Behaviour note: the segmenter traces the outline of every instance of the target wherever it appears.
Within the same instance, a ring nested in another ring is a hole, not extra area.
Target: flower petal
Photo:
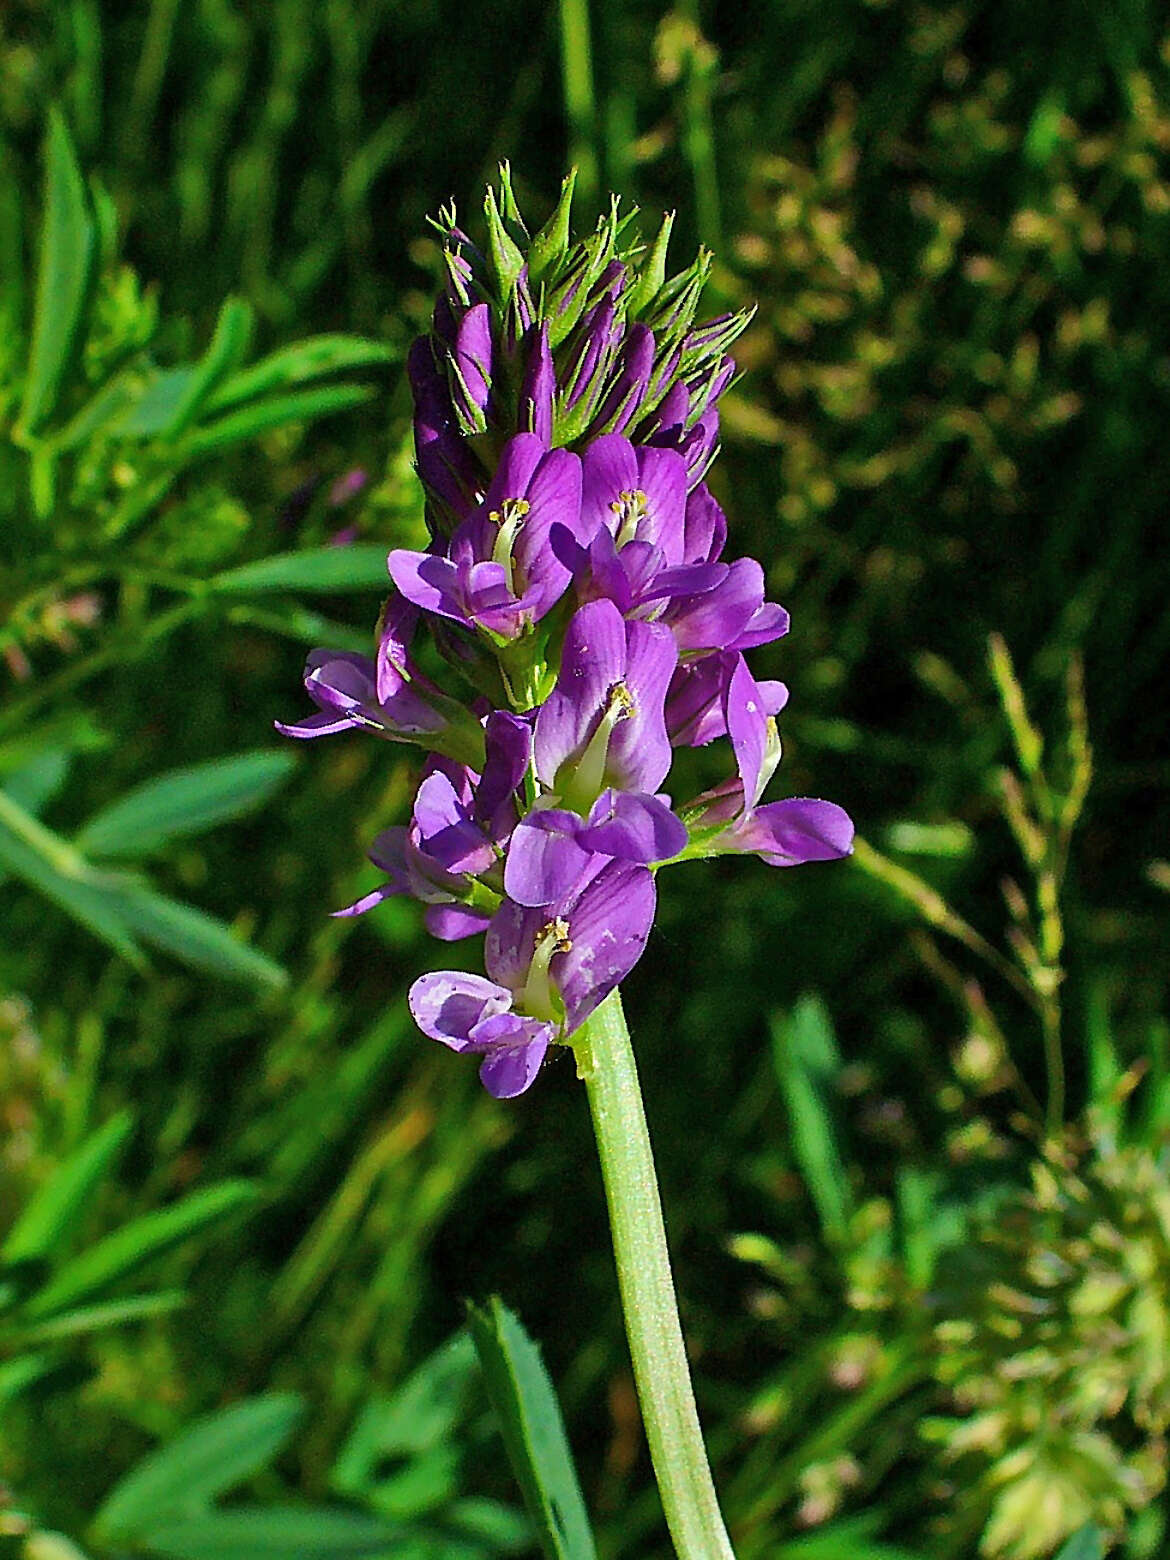
[[[487,1091],[497,1099],[511,1099],[526,1091],[535,1080],[548,1048],[552,1033],[551,1025],[540,1026],[542,1032],[534,1038],[509,1045],[497,1044],[488,1051],[480,1068],[480,1079]]]
[[[851,853],[854,833],[853,823],[843,808],[831,802],[809,798],[791,798],[764,805],[734,828],[735,850],[757,854],[770,866],[791,866],[808,862],[838,859]]]
[[[568,921],[570,950],[553,958],[551,969],[565,1005],[567,1017],[566,1033],[571,1033],[629,973],[644,950],[654,917],[656,898],[653,875],[645,866],[619,861],[602,861],[600,867],[565,907],[554,907]]]
[[[666,803],[651,795],[610,790],[602,793],[590,814],[587,826],[578,832],[577,841],[584,849],[612,857],[644,864],[669,860],[685,848],[688,838],[686,827]]]
[[[519,904],[532,907],[547,906],[570,891],[588,863],[589,852],[576,842],[576,836],[584,826],[582,818],[573,813],[558,808],[532,812],[518,824],[511,837],[504,869],[504,888],[507,895]]]
[[[416,1023],[426,1035],[460,1052],[475,1048],[471,1032],[484,1018],[510,1011],[512,1000],[510,991],[483,977],[470,973],[441,971],[422,976],[413,983],[408,994],[408,1005]]]
[[[612,686],[623,678],[626,668],[626,626],[617,608],[610,601],[600,600],[586,604],[575,613],[568,626],[557,683],[537,715],[534,734],[534,755],[537,775],[546,786],[553,789],[561,764],[584,748],[598,722]]]

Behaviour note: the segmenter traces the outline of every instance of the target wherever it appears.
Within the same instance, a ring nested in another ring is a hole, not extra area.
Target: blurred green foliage
[[[1159,1555],[1165,1545],[1168,839],[1165,715],[1170,567],[1162,540],[1170,399],[1170,31],[1157,5],[953,0],[459,6],[439,0],[10,1],[0,14],[0,894],[0,1219],[7,1234],[0,1288],[0,1541],[15,1553],[306,1554],[305,1510],[325,1553],[388,1552],[457,1557],[532,1552],[461,1325],[461,1299],[501,1291],[544,1345],[603,1557],[667,1554],[633,1402],[588,1122],[571,1069],[554,1067],[525,1101],[502,1109],[410,1027],[401,994],[435,954],[409,907],[389,903],[361,924],[326,919],[365,885],[363,847],[408,801],[411,757],[356,739],[278,755],[270,722],[297,710],[305,644],[367,645],[388,549],[421,534],[401,362],[438,272],[424,217],[452,193],[466,211],[503,155],[529,208],[549,207],[571,159],[586,203],[611,185],[655,214],[677,206],[676,259],[702,238],[717,250],[709,311],[757,301],[715,477],[739,550],[762,556],[795,629],[760,665],[793,685],[783,783],[848,805],[866,841],[852,866],[787,874],[719,861],[670,879],[654,947],[627,992],[704,1414],[740,1560]],[[252,1414],[272,1415],[266,1451],[212,1478],[163,1543],[109,1519],[136,1481]]]

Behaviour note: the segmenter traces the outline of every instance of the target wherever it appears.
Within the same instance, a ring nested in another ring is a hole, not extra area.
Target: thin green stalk
[[[603,1175],[630,1352],[652,1460],[668,1526],[680,1560],[735,1560],[722,1518],[703,1441],[677,1307],[656,1175],[633,1051],[619,995],[616,989],[579,1030],[573,1042],[579,1073],[586,1086]]]
[[[570,163],[577,168],[576,189],[584,205],[591,208],[597,201],[599,189],[599,171],[597,153],[597,116],[593,82],[589,0],[559,0],[559,6],[564,104],[570,132]]]

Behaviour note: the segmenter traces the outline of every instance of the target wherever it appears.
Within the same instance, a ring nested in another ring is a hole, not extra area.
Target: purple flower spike
[[[570,622],[565,639],[561,667],[555,687],[537,714],[534,735],[534,756],[537,775],[546,788],[574,810],[585,814],[606,786],[637,792],[656,792],[670,768],[671,752],[664,716],[665,695],[677,662],[677,650],[669,630],[657,624],[624,621],[614,603],[600,599],[579,609]]]

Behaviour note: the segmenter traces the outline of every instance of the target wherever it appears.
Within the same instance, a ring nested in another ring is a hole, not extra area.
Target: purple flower
[[[531,730],[525,719],[497,710],[485,721],[485,760],[482,775],[444,758],[431,759],[416,794],[410,825],[386,829],[375,842],[368,858],[388,874],[388,881],[334,915],[359,916],[392,896],[407,894],[427,905],[426,920],[431,934],[450,942],[484,929],[499,898],[499,874],[496,868],[519,817],[517,792],[530,762]],[[494,878],[495,886],[475,881],[485,877]]]
[[[688,831],[663,797],[610,789],[602,792],[586,818],[565,808],[534,808],[517,826],[511,838],[504,869],[504,889],[509,898],[527,907],[551,904],[577,880],[594,854],[645,865],[663,862],[679,854],[688,844]]]
[[[394,741],[426,741],[441,732],[448,722],[411,684],[403,680],[384,702],[377,697],[375,661],[352,652],[314,649],[307,656],[303,685],[320,712],[295,723],[275,722],[276,728],[287,737],[307,739],[361,727]]]
[[[487,976],[442,971],[419,978],[411,988],[408,1005],[422,1032],[455,1050],[482,1056],[480,1076],[487,1090],[500,1099],[523,1093],[534,1080],[550,1044],[568,1038],[632,969],[644,949],[654,917],[655,892],[652,874],[644,867],[594,856],[576,883],[553,904],[535,909],[505,900],[488,927],[484,953]]]
[[[624,616],[660,617],[671,599],[703,593],[724,582],[728,566],[703,561],[685,562],[688,504],[684,461],[673,451],[635,448],[624,436],[613,434],[596,439],[584,450],[581,529],[590,540],[584,547],[562,526],[554,526],[549,539],[558,558],[573,571],[575,595],[580,603],[608,598]]]
[[[665,723],[664,700],[679,655],[670,632],[658,624],[624,621],[614,603],[602,599],[579,608],[568,625],[557,683],[537,713],[534,734],[534,759],[537,778],[564,806],[585,815],[605,788],[653,794],[670,769],[671,749]]]
[[[728,733],[727,700],[733,677],[744,661],[741,652],[719,652],[680,664],[672,680],[668,693],[665,714],[672,745],[694,747],[703,746]],[[787,702],[788,690],[784,682],[765,681],[755,684],[761,706],[767,716],[775,716]]]
[[[730,853],[757,854],[770,866],[791,866],[811,861],[836,859],[851,853],[854,829],[849,816],[835,803],[808,798],[794,798],[758,806],[760,798],[780,759],[780,746],[768,708],[771,699],[751,675],[742,656],[735,656],[724,690],[724,721],[736,760],[738,775],[684,809],[693,837],[708,855]]]
[[[546,614],[566,591],[571,575],[549,546],[549,529],[556,523],[577,537],[580,530],[581,471],[579,458],[563,450],[548,450],[536,434],[522,432],[507,443],[484,500],[453,535],[446,556],[397,548],[388,559],[390,575],[403,595],[423,610],[484,631],[501,643],[516,638]]]
[[[700,652],[716,650],[743,651],[772,641],[788,632],[790,618],[783,607],[764,600],[764,572],[757,560],[745,557],[734,561],[715,587],[690,596],[675,597],[668,605],[662,620],[670,624],[681,652]]]

